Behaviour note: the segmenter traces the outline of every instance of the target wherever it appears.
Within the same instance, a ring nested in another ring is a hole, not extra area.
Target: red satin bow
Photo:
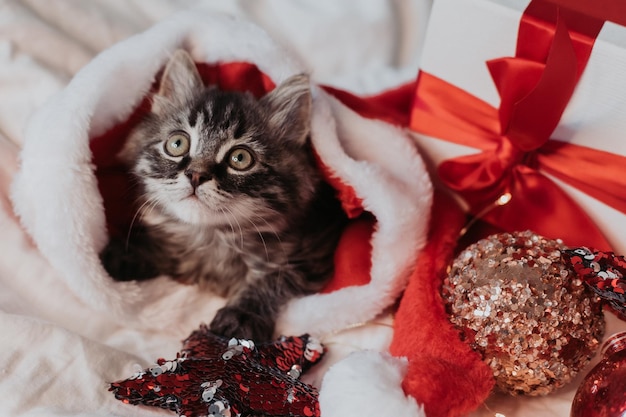
[[[445,161],[438,167],[442,181],[466,200],[475,214],[496,200],[502,194],[508,192],[513,196],[510,203],[488,213],[483,219],[505,230],[533,230],[548,237],[562,238],[567,245],[588,245],[608,249],[610,245],[588,215],[557,185],[546,174],[558,179],[621,211],[626,213],[626,177],[623,173],[626,157],[550,139],[585,67],[595,39],[603,24],[601,20],[566,9],[544,0],[536,0],[530,3],[521,20],[515,57],[497,59],[487,63],[501,98],[500,108],[496,109],[479,99],[444,81],[425,72],[420,72],[410,123],[412,129],[421,133],[482,150],[482,152]]]

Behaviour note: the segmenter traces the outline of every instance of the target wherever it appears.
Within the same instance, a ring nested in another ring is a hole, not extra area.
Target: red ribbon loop
[[[538,148],[547,142],[556,127],[577,83],[577,61],[565,23],[559,15],[556,27],[556,31],[545,62],[537,62],[522,57],[497,59],[487,63],[501,98],[501,103],[499,112],[503,135],[507,135],[518,148],[524,151],[530,151]],[[528,30],[528,23],[521,26],[520,31]]]

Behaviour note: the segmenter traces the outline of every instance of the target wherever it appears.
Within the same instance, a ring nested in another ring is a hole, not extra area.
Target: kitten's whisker
[[[268,230],[274,234],[278,241],[281,241],[280,237],[276,230],[274,226],[269,223],[264,217],[260,216],[257,214],[255,214],[254,217],[263,221],[267,227]]]
[[[229,212],[232,217],[235,221],[239,229],[240,239],[240,245],[242,252],[244,248],[244,236],[243,231],[241,225],[232,210],[231,210],[226,206],[222,207]]]
[[[255,215],[255,218],[262,220],[266,225],[269,230],[276,238],[279,244],[279,246],[284,255],[285,259],[288,259],[287,251],[285,249],[282,240],[280,236],[274,227],[264,218],[258,215]]]
[[[264,247],[265,252],[266,256],[266,259],[269,264],[270,260],[270,259],[268,250],[265,239],[257,226],[252,220],[253,219],[247,219],[253,226],[256,230],[261,240]]]
[[[134,215],[129,226],[126,238],[125,246],[126,250],[128,250],[131,232],[137,218],[140,214],[145,206],[149,204],[151,202],[152,198],[148,198],[137,210]]]
[[[149,212],[148,212],[143,215],[148,215],[152,213],[155,208],[159,203],[160,202],[158,197],[155,197],[153,200],[153,204],[151,204],[149,208]]]
[[[276,238],[279,247],[284,257],[284,261],[282,262],[279,261],[276,265],[278,266],[277,271],[279,280],[283,278],[284,265],[289,263],[289,257],[282,241],[279,235],[274,227],[263,217],[258,215],[254,215],[254,217],[263,221],[266,225],[269,230]],[[265,240],[259,230],[255,223],[250,220],[250,222],[254,225],[262,240],[265,249],[268,262],[270,262],[268,251]]]
[[[233,234],[235,234],[234,226],[233,225],[228,216],[228,215],[224,209],[220,207],[220,210],[221,212],[224,216],[228,222],[230,227]]]

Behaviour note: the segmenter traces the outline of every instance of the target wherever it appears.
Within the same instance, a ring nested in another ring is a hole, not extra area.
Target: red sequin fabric
[[[205,325],[191,334],[174,360],[159,359],[155,365],[140,372],[125,380],[112,383],[109,388],[119,400],[129,404],[159,407],[176,412],[179,416],[192,417],[208,416],[213,417],[257,416],[304,417],[320,416],[317,389],[299,380],[300,375],[321,359],[324,349],[321,344],[308,335],[296,337],[283,337],[272,343],[257,346],[250,340],[228,339],[212,334]]]
[[[616,311],[622,320],[626,320],[626,259],[622,256],[617,255],[612,252],[604,252],[591,249],[584,247],[577,248],[564,251],[564,258],[571,266],[578,275],[597,295],[608,303],[612,309]]]

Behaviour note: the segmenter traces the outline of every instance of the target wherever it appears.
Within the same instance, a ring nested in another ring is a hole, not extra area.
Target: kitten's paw
[[[111,277],[118,281],[126,281],[148,279],[156,276],[157,272],[143,260],[130,250],[126,243],[116,239],[111,239],[100,255],[100,259],[105,270]]]
[[[228,337],[234,337],[242,339],[250,339],[256,342],[263,342],[271,340],[274,328],[274,323],[271,319],[234,306],[226,306],[219,310],[210,325],[210,330],[214,333]]]
[[[110,240],[99,256],[103,267],[110,276],[119,281],[127,281],[133,279],[126,274],[127,269],[125,266],[126,262],[126,251],[123,243],[117,240]]]

